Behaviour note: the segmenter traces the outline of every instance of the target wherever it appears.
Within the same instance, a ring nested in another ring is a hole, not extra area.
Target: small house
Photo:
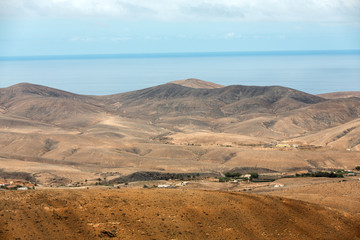
[[[350,176],[356,176],[356,173],[354,172],[349,172],[345,175]]]
[[[251,178],[251,174],[246,174],[241,176],[242,178],[246,178],[250,179]]]

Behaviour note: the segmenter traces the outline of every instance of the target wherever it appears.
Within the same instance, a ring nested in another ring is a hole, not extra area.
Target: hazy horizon
[[[322,55],[331,54],[360,54],[360,49],[338,49],[326,50],[328,49],[320,50],[313,49],[311,50],[279,50],[257,51],[224,51],[206,52],[202,51],[196,52],[154,52],[134,53],[132,52],[128,53],[88,54],[68,54],[46,55],[27,55],[5,56],[0,56],[0,61],[23,60],[37,60],[68,59],[103,58],[140,58],[147,57],[151,58],[162,57],[187,57],[190,55],[193,57],[207,57],[230,56],[254,56],[277,55],[301,55],[318,54]]]

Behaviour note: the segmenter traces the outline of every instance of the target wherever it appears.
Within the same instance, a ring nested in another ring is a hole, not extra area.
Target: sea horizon
[[[212,52],[178,53],[110,54],[84,55],[64,55],[34,56],[0,57],[0,88],[6,87],[23,82],[28,82],[60,89],[78,94],[95,95],[108,95],[142,89],[167,83],[176,80],[195,78],[224,85],[281,86],[295,89],[312,94],[317,94],[342,91],[360,91],[360,50],[339,50],[313,51],[268,51],[246,52]]]
[[[13,56],[0,56],[0,61],[15,61],[38,60],[68,60],[75,59],[73,60],[84,59],[105,59],[128,58],[166,58],[189,57],[228,57],[235,56],[233,57],[242,56],[277,56],[285,55],[283,56],[298,55],[316,55],[351,54],[360,54],[360,49],[340,49],[338,50],[284,50],[262,51],[222,51],[200,52],[165,52],[143,53],[123,53],[107,54],[109,53],[101,54],[75,54],[53,55],[35,55]]]

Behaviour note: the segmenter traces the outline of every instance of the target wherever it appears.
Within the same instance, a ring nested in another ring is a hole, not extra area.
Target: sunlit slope
[[[7,239],[23,238],[28,239],[36,237],[58,239],[102,239],[111,237],[117,239],[287,239],[359,239],[360,235],[359,225],[360,221],[358,216],[338,212],[312,204],[284,198],[211,191],[187,190],[136,190],[132,189],[108,190],[43,190],[23,192],[17,191],[0,194],[0,213],[4,224],[0,224],[0,238]]]

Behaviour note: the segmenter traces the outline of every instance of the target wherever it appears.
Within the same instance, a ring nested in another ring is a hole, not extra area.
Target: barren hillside
[[[327,99],[331,99],[346,98],[356,97],[360,98],[360,92],[358,91],[349,91],[345,92],[336,92],[330,93],[318,94],[317,96]]]
[[[225,86],[221,85],[215,83],[204,81],[197,79],[192,78],[190,79],[173,81],[169,83],[172,83],[180,85],[187,87],[196,88],[204,88],[208,89],[221,88]]]
[[[358,165],[360,140],[358,136],[360,109],[360,98],[352,98],[327,100],[323,98],[292,89],[277,86],[267,87],[245,86],[238,85],[223,87],[219,85],[194,79],[190,79],[136,91],[106,96],[84,96],[42,86],[24,83],[0,89],[0,160],[3,164],[1,168],[8,172],[24,171],[37,176],[41,184],[59,184],[88,179],[93,179],[103,175],[117,177],[139,171],[182,172],[222,172],[237,167],[261,167],[279,171],[291,171],[295,169],[326,169],[353,168]],[[287,149],[276,147],[280,142],[298,146]]]
[[[151,189],[85,190],[43,190],[23,192],[18,191],[6,192],[0,192],[0,213],[2,221],[0,228],[0,239],[30,239],[34,238],[55,239],[203,239],[297,239],[360,239],[360,218],[356,216],[339,212],[308,203],[284,198],[224,192],[192,190],[155,190]]]

